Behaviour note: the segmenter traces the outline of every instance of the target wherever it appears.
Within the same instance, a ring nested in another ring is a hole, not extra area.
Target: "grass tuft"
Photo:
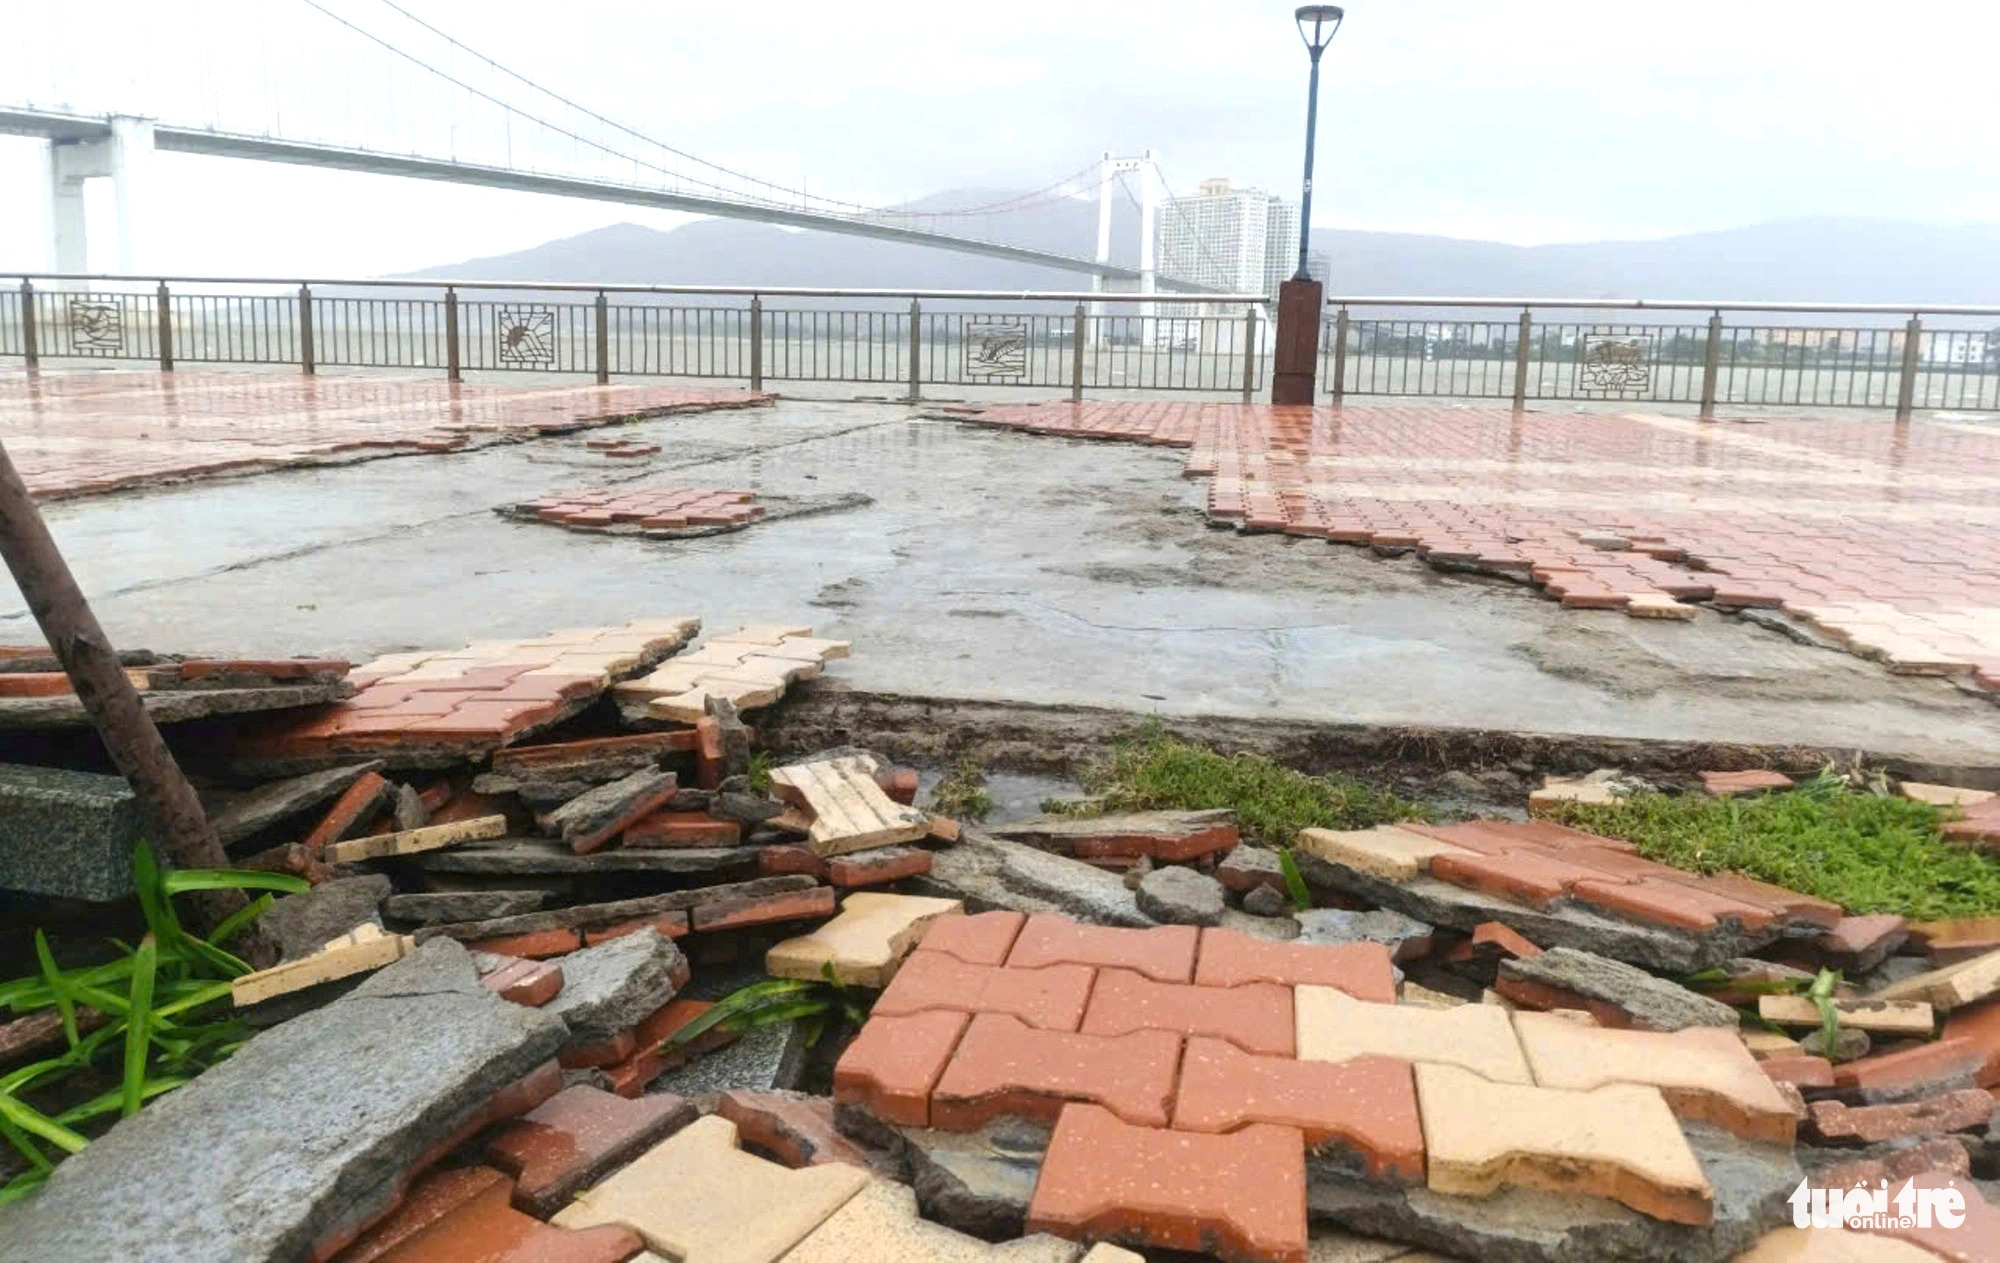
[[[1851,913],[1894,913],[1919,921],[2000,914],[2000,861],[1941,839],[1938,826],[1944,817],[1938,808],[1896,797],[1854,792],[1827,777],[1794,791],[1746,799],[1641,794],[1607,805],[1566,804],[1557,810],[1560,823],[1633,842],[1645,857],[1696,872],[1738,871],[1790,889],[1839,903]]]
[[[962,762],[940,780],[931,792],[931,806],[934,811],[955,820],[978,822],[985,820],[995,808],[995,802],[986,787],[985,773],[976,762]]]
[[[1269,846],[1289,846],[1301,828],[1359,829],[1401,820],[1430,818],[1429,808],[1337,773],[1313,777],[1252,753],[1229,755],[1167,735],[1157,721],[1150,721],[1134,735],[1115,743],[1107,759],[1084,772],[1083,784],[1093,800],[1086,808],[1050,801],[1044,808],[1079,815],[1166,809],[1194,810],[1224,808],[1234,811],[1244,838]]]

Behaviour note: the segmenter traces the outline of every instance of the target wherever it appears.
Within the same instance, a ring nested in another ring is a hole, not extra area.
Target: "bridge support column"
[[[110,119],[108,135],[92,139],[47,142],[44,185],[46,212],[48,266],[56,272],[78,274],[90,271],[84,185],[89,179],[110,178],[114,183],[117,270],[126,274],[139,274],[150,260],[146,245],[154,153],[153,121],[137,117],[117,116]]]
[[[1274,371],[1271,403],[1281,406],[1311,406],[1315,400],[1323,288],[1317,280],[1292,279],[1281,283],[1279,294],[1274,347]]]

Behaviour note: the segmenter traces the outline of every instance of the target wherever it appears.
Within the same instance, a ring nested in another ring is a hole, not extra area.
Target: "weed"
[[[771,787],[771,761],[768,753],[760,751],[752,754],[747,771],[748,787],[754,792],[761,795],[769,795]]]
[[[983,770],[977,763],[966,761],[961,763],[939,781],[930,794],[932,809],[955,820],[984,821],[994,809],[994,800],[986,788],[986,779]]]
[[[0,1206],[30,1194],[48,1177],[60,1155],[79,1151],[90,1142],[76,1127],[107,1115],[132,1116],[150,1098],[179,1086],[236,1050],[251,1032],[229,1009],[230,981],[250,968],[223,946],[273,903],[270,895],[262,895],[203,939],[184,930],[173,907],[173,896],[197,890],[250,889],[295,892],[308,888],[304,881],[284,874],[222,870],[162,871],[144,841],[134,855],[134,884],[147,930],[136,948],[119,945],[122,954],[106,964],[61,970],[44,936],[37,930],[35,942],[39,973],[0,984],[0,1007],[18,1015],[53,1009],[58,1015],[67,1048],[61,1055],[16,1068],[0,1079],[0,1138],[24,1156],[29,1168],[0,1187]],[[109,1071],[116,1048],[119,1086],[52,1116],[25,1098],[30,1092],[44,1095],[76,1076]],[[84,1014],[105,1020],[87,1035],[82,1032]]]
[[[870,1003],[837,979],[831,961],[822,965],[822,980],[768,979],[739,988],[668,1037],[661,1047],[683,1047],[714,1028],[736,1033],[778,1023],[805,1020],[807,1047],[815,1046],[831,1021],[840,1020],[857,1030],[866,1022]]]
[[[1115,742],[1107,759],[1085,771],[1082,782],[1093,800],[1086,808],[1051,800],[1044,809],[1081,814],[1162,809],[1231,809],[1245,838],[1271,846],[1288,846],[1302,828],[1358,829],[1401,820],[1430,818],[1428,808],[1338,773],[1312,777],[1255,754],[1228,755],[1169,736],[1157,721],[1149,721],[1132,736]]]
[[[1310,911],[1313,907],[1312,895],[1289,845],[1278,849],[1278,857],[1283,880],[1289,897],[1297,911]]]
[[[1610,805],[1566,804],[1556,812],[1560,822],[1633,842],[1645,857],[1697,872],[1739,871],[1774,884],[1839,903],[1851,913],[1895,913],[1917,921],[2000,914],[2000,861],[1940,839],[1941,810],[1905,799],[1851,791],[1838,777],[1821,777],[1795,791],[1747,799],[1639,794]]]

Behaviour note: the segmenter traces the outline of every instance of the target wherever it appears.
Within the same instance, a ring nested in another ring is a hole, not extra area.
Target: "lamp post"
[[[1309,241],[1317,109],[1317,95],[1321,55],[1334,36],[1344,17],[1343,8],[1332,5],[1305,5],[1295,10],[1295,19],[1311,60],[1308,115],[1306,136],[1298,265],[1293,280],[1309,279]]]

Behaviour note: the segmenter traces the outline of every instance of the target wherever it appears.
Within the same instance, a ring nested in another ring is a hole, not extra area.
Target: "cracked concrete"
[[[49,523],[117,643],[176,651],[368,655],[655,615],[700,613],[712,629],[748,622],[805,621],[856,646],[831,674],[875,693],[1105,707],[1143,713],[1503,729],[1616,737],[1851,747],[1963,765],[2000,763],[2000,707],[1939,680],[1893,677],[1874,664],[1705,609],[1689,624],[1568,610],[1524,587],[1302,538],[1240,534],[1210,525],[1177,451],[1039,437],[914,418],[907,406],[790,400],[773,409],[674,416],[617,429],[666,449],[645,463],[612,462],[584,449],[584,437],[183,485],[49,505]],[[868,495],[873,504],[698,540],[590,536],[501,519],[492,509],[555,490],[644,479],[670,485],[747,487],[783,496]],[[34,627],[10,585],[0,589],[0,640],[34,640]]]

